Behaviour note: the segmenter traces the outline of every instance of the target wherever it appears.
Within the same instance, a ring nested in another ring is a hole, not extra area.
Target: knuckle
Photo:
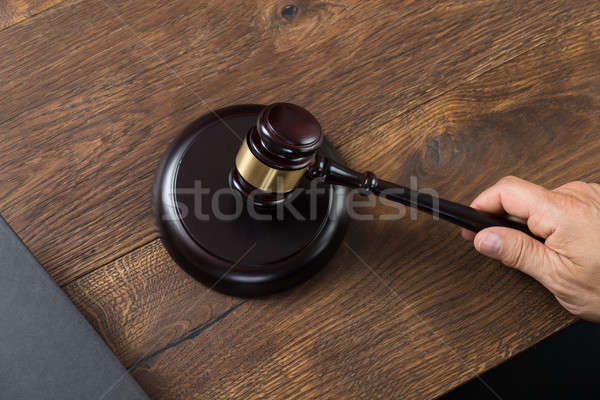
[[[504,186],[508,186],[513,185],[521,181],[520,180],[520,179],[515,176],[511,175],[509,175],[501,178],[497,183],[499,185]]]
[[[584,182],[582,181],[572,181],[570,182],[569,182],[562,186],[565,186],[563,187],[577,188],[588,185]]]
[[[505,255],[504,260],[505,264],[510,267],[520,269],[525,265],[527,255],[528,247],[524,240],[519,238]]]
[[[522,267],[525,267],[528,258],[527,255],[528,255],[530,251],[529,246],[527,246],[523,240],[519,240],[520,245],[519,246],[519,250],[516,255],[515,261],[515,265]]]
[[[537,210],[531,214],[527,220],[527,224],[530,229],[537,232],[551,230],[551,227],[556,225],[554,215],[547,209],[540,209],[542,210]]]
[[[566,184],[562,186],[563,188],[572,190],[572,191],[584,193],[589,193],[594,192],[594,191],[593,187],[589,184],[585,182],[581,181],[574,181]]]
[[[558,204],[561,209],[573,211],[577,212],[581,211],[582,212],[588,211],[589,206],[586,202],[579,198],[573,195],[565,193],[560,193],[560,195],[556,197]]]

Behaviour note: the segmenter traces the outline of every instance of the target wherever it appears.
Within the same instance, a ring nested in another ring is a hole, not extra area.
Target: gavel
[[[211,288],[241,297],[260,296],[290,288],[306,280],[327,264],[342,241],[346,227],[350,219],[346,200],[351,198],[351,189],[358,189],[361,193],[377,195],[431,214],[474,232],[493,226],[501,226],[519,230],[533,236],[525,224],[502,216],[487,213],[377,178],[372,172],[360,173],[344,166],[334,150],[324,138],[319,123],[311,113],[299,106],[287,103],[277,103],[269,105],[237,105],[213,111],[202,116],[185,128],[167,151],[156,176],[153,192],[153,210],[162,241],[172,258],[188,273]],[[284,212],[282,218],[270,218],[275,210],[279,211],[294,205],[301,219]],[[321,193],[314,197],[305,190],[311,184],[321,189]],[[244,199],[259,212],[238,207]]]
[[[515,229],[535,237],[525,224],[500,216],[484,212],[467,206],[430,195],[377,178],[373,172],[368,171],[361,173],[348,168],[318,153],[323,140],[320,124],[312,114],[300,106],[287,103],[275,103],[264,108],[259,115],[256,126],[249,130],[237,154],[231,177],[231,185],[246,196],[253,195],[253,199],[258,205],[267,206],[281,204],[292,193],[301,178],[320,179],[327,183],[358,189],[365,194],[371,193],[439,217],[456,225],[474,232],[478,232],[488,227],[499,226]]]

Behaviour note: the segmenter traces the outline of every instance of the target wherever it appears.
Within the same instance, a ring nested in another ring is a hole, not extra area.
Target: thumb
[[[481,231],[474,237],[474,246],[478,252],[489,257],[500,261],[507,266],[517,269],[531,276],[543,284],[545,284],[544,264],[548,259],[548,250],[545,245],[522,232],[513,229],[502,227],[491,227]]]

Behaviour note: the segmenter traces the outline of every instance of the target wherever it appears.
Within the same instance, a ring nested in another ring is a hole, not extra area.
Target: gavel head
[[[230,182],[231,186],[250,198],[258,206],[272,206],[283,202],[293,191],[313,160],[316,152],[320,147],[323,141],[320,125],[314,116],[302,107],[287,103],[275,103],[264,108],[258,117],[256,125],[249,130],[237,154],[234,167],[231,173]]]

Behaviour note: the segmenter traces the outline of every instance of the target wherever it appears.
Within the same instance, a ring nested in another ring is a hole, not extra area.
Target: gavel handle
[[[515,229],[525,233],[540,241],[545,241],[534,235],[525,224],[500,216],[477,210],[467,206],[413,190],[396,184],[379,179],[371,172],[360,173],[345,167],[317,153],[314,161],[307,171],[307,176],[311,179],[324,178],[324,182],[360,189],[366,193],[371,193],[422,211],[429,213],[473,232],[478,232],[488,227],[499,226]]]

